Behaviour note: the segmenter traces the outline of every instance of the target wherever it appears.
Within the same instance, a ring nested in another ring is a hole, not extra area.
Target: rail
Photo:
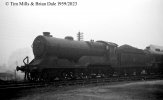
[[[72,80],[62,81],[46,82],[17,82],[5,84],[0,85],[0,91],[3,91],[8,90],[6,91],[13,89],[11,90],[18,89],[22,89],[35,88],[39,87],[54,86],[63,86],[76,85],[80,85],[95,84],[103,84],[113,82],[129,81],[147,80],[162,79],[163,79],[163,76],[161,75],[152,75],[148,76],[131,76],[133,77],[129,76],[118,77],[114,76],[116,77],[106,78],[99,78],[93,79],[77,80]]]

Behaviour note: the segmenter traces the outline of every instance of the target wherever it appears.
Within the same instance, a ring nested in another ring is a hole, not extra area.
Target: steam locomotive
[[[37,36],[34,41],[33,44],[33,50],[34,58],[29,64],[28,57],[26,57],[23,61],[25,65],[15,68],[18,70],[22,70],[25,74],[25,80],[41,81],[52,80],[62,80],[79,79],[83,79],[103,77],[111,77],[115,75],[119,76],[128,75],[132,76],[133,75],[138,75],[147,74],[145,75],[154,74],[162,74],[163,72],[163,55],[159,54],[151,53],[148,49],[144,50],[140,49],[127,45],[123,45],[118,47],[119,46],[115,43],[103,41],[79,41],[73,40],[73,38],[69,36],[65,37],[65,39],[61,39],[53,37],[49,32],[43,32],[43,35]]]

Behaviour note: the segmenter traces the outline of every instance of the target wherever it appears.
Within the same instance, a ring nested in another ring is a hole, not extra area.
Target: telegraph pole
[[[77,37],[78,41],[82,41],[83,39],[83,33],[80,32],[80,31],[77,33]]]

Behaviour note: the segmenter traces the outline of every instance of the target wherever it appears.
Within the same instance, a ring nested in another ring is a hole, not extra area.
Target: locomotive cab
[[[96,41],[104,44],[105,44],[106,50],[106,55],[105,56],[107,57],[108,61],[112,66],[116,66],[117,64],[117,49],[118,45],[114,43],[110,42],[102,41]]]

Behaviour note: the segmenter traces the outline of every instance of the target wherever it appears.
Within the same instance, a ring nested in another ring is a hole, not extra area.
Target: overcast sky
[[[127,44],[143,49],[147,46],[151,44],[160,45],[158,46],[163,46],[163,0],[47,0],[47,2],[70,1],[78,2],[77,6],[72,7],[64,6],[65,7],[57,6],[53,6],[49,7],[45,6],[33,7],[29,6],[7,6],[4,4],[8,1],[20,2],[26,0],[2,0],[0,2],[0,59],[0,63],[5,63],[14,52],[22,48],[31,48],[31,45],[35,37],[45,31],[49,31],[55,37],[59,38],[63,38],[68,35],[69,36],[73,36],[76,40],[76,35],[78,31],[84,32],[84,40],[88,40],[92,39],[97,40],[102,40],[110,42],[114,42],[120,45]],[[40,1],[45,2],[46,0],[27,0],[25,1]]]

